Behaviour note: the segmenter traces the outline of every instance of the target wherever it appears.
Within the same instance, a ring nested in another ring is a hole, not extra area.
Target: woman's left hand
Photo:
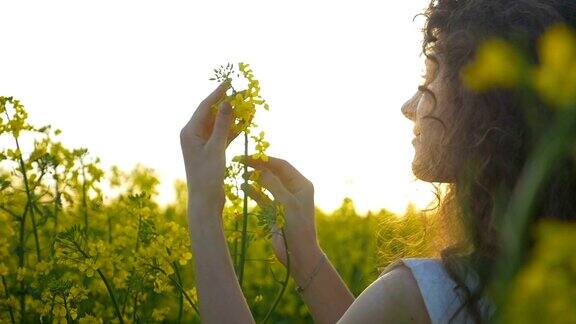
[[[238,134],[232,133],[231,128],[233,121],[232,108],[228,102],[224,101],[220,104],[217,114],[210,108],[219,101],[231,85],[228,80],[220,84],[207,98],[202,101],[187,124],[183,127],[180,133],[180,139],[185,165],[187,180],[189,202],[195,203],[204,208],[223,208],[225,200],[223,183],[225,175],[225,150],[228,145]]]
[[[230,83],[223,83],[201,103],[189,121],[180,131],[180,142],[185,163],[188,191],[188,213],[189,229],[194,262],[195,279],[199,304],[199,312],[203,323],[254,323],[254,320],[235,274],[222,225],[222,211],[225,201],[224,185],[225,169],[225,151],[227,146],[237,135],[230,130],[234,120],[231,106],[223,97]],[[221,101],[224,99],[217,113],[210,108]]]

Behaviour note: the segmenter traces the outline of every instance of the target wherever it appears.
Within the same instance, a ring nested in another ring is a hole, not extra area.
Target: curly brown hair
[[[445,89],[451,106],[449,118],[454,121],[449,129],[444,128],[443,162],[449,161],[456,171],[455,181],[449,184],[436,209],[438,215],[452,223],[457,222],[464,231],[459,243],[443,250],[441,254],[443,263],[450,275],[458,284],[465,296],[465,302],[460,310],[466,309],[477,323],[487,320],[479,306],[479,301],[492,274],[493,264],[499,253],[499,227],[493,215],[502,203],[507,201],[533,148],[540,129],[552,120],[552,112],[541,105],[527,102],[515,90],[493,90],[482,93],[475,93],[464,86],[461,77],[461,69],[473,60],[479,44],[489,38],[498,37],[514,44],[522,49],[532,63],[538,63],[537,40],[549,26],[560,23],[576,28],[576,1],[570,0],[432,0],[423,15],[426,19],[422,52],[427,58],[444,68],[442,84]],[[536,200],[532,219],[533,223],[543,218],[569,219],[574,220],[576,216],[576,165],[575,160],[567,157],[558,161]],[[476,287],[467,287],[461,267],[463,263],[470,265],[479,274],[480,284]],[[527,118],[528,105],[537,118]],[[433,115],[427,116],[443,124],[441,119]],[[424,87],[423,91],[434,96],[432,91]]]

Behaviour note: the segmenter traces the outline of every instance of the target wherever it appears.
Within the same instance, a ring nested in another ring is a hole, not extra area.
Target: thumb
[[[209,146],[214,146],[218,148],[225,149],[227,142],[228,137],[233,118],[232,113],[232,108],[229,102],[224,101],[220,105],[215,121],[212,134],[207,144]]]

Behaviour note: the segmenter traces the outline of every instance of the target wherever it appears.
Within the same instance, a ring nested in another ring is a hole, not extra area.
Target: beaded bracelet
[[[323,251],[320,259],[313,272],[310,276],[306,281],[306,282],[303,286],[303,287],[296,285],[296,289],[295,287],[296,292],[301,293],[308,287],[311,281],[317,273],[319,271],[320,267],[324,262],[326,258],[326,256],[324,252]]]

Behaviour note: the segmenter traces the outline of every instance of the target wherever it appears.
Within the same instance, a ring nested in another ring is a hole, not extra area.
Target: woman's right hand
[[[305,277],[314,268],[322,253],[317,240],[315,221],[314,190],[312,183],[287,161],[269,156],[268,161],[249,159],[245,161],[248,166],[260,171],[259,183],[273,195],[275,201],[283,205],[285,218],[284,231],[289,252],[291,272],[297,281],[299,276]],[[284,240],[280,230],[273,228],[272,241],[274,251],[278,259],[286,266],[287,262]],[[247,190],[248,195],[262,207],[270,206],[273,202],[265,195],[257,190],[252,185],[248,185]]]

